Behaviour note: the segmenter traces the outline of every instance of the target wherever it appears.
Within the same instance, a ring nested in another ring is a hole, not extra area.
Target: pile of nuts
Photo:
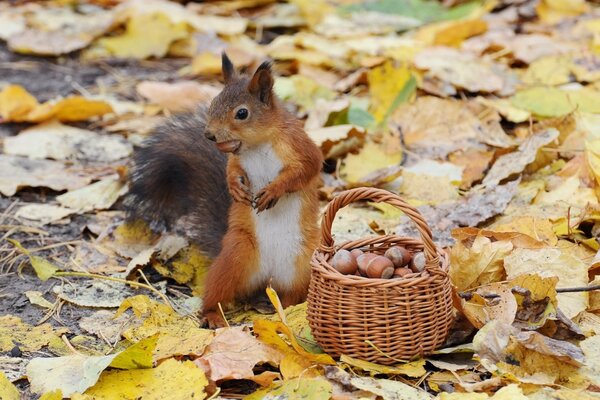
[[[388,249],[383,256],[373,253],[366,253],[359,249],[355,249],[351,251],[340,249],[334,255],[331,261],[331,265],[339,272],[345,275],[355,275],[372,278],[380,278],[384,279],[395,278],[401,278],[409,274],[421,272],[425,269],[425,258],[424,253],[420,252],[413,254],[405,248],[400,246],[395,246]]]

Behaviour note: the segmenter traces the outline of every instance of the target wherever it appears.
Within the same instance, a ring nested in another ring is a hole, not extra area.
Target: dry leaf
[[[23,156],[35,159],[49,158],[57,160],[82,160],[107,162],[114,161],[130,156],[133,150],[133,146],[119,135],[101,135],[91,131],[64,125],[56,121],[52,121],[23,130],[17,136],[9,137],[4,140],[4,154]]]
[[[205,352],[196,362],[205,363],[209,366],[209,376],[212,381],[220,381],[226,379],[247,379],[254,376],[253,367],[260,363],[269,363],[274,366],[278,366],[283,358],[283,354],[259,341],[244,328],[235,328],[225,328],[218,331],[211,343],[207,346]]]
[[[144,81],[137,84],[136,89],[138,93],[153,103],[158,105],[167,110],[174,112],[197,111],[198,106],[208,104],[219,92],[219,88],[209,85],[203,84],[193,81],[183,81],[171,83],[161,82]]]

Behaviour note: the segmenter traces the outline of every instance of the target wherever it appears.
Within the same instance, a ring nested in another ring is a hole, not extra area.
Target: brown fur
[[[302,240],[300,253],[289,257],[296,257],[296,278],[292,289],[274,287],[278,292],[285,307],[305,300],[310,278],[310,257],[318,242],[318,200],[317,189],[322,162],[321,152],[304,131],[301,122],[287,112],[272,91],[273,79],[268,64],[262,64],[251,78],[234,76],[230,71],[226,72],[226,85],[220,95],[215,98],[209,109],[207,123],[208,131],[218,143],[234,140],[241,141],[240,152],[263,143],[271,143],[283,166],[277,178],[263,188],[254,198],[254,207],[259,212],[271,207],[283,194],[301,191],[302,195],[300,220]],[[229,229],[223,242],[223,249],[215,261],[207,278],[207,290],[204,300],[204,312],[211,325],[222,325],[223,322],[216,311],[218,303],[225,304],[235,299],[250,295],[263,287],[249,287],[250,277],[259,267],[259,256],[254,227],[250,225],[252,209],[247,176],[242,167],[238,156],[230,154],[227,169],[227,182],[234,201],[229,214]],[[248,109],[249,117],[245,120],[238,120],[234,117],[241,106]],[[229,63],[224,57],[224,72]]]
[[[223,56],[224,89],[213,101],[205,116],[200,112],[181,119],[176,118],[156,132],[143,149],[137,152],[132,177],[132,194],[129,200],[130,207],[135,215],[141,215],[151,220],[162,220],[171,227],[185,221],[186,233],[195,232],[192,237],[212,255],[218,253],[207,275],[204,299],[204,315],[212,327],[225,324],[218,311],[218,305],[246,298],[264,290],[268,282],[253,282],[251,277],[260,272],[260,256],[252,213],[262,212],[276,205],[278,199],[286,193],[301,192],[301,207],[299,219],[301,236],[298,254],[290,254],[295,260],[295,276],[292,288],[275,286],[285,307],[305,300],[310,277],[310,257],[318,243],[318,195],[319,173],[323,162],[321,152],[304,131],[301,122],[288,113],[272,91],[273,81],[269,63],[263,63],[251,77],[237,75],[229,59]],[[250,193],[250,183],[237,154],[230,154],[225,167],[225,158],[206,137],[219,143],[233,141],[241,143],[237,151],[242,152],[259,144],[269,143],[282,163],[279,175],[257,193]],[[250,112],[246,120],[235,119],[236,113],[242,106]]]

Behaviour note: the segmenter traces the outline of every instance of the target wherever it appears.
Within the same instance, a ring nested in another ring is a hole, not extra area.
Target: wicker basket
[[[324,351],[334,356],[346,355],[368,361],[384,364],[390,364],[429,354],[444,343],[453,319],[451,285],[447,275],[448,265],[448,256],[434,245],[429,227],[419,212],[395,194],[380,189],[368,188],[360,188],[342,192],[329,204],[322,221],[322,232],[321,245],[314,253],[311,261],[312,273],[308,296],[308,319],[313,335]],[[422,240],[389,235],[347,242],[334,248],[331,228],[336,212],[350,203],[364,199],[388,203],[402,210],[416,224]],[[393,245],[402,245],[412,252],[425,251],[426,267],[422,273],[414,273],[398,279],[373,279],[339,273],[328,263],[337,249],[360,249],[381,254]]]

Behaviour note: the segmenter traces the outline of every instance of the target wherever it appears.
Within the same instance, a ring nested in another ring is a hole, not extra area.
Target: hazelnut
[[[366,269],[368,277],[373,278],[379,278],[386,279],[391,278],[394,272],[393,262],[387,258],[383,256],[376,256],[370,260]]]
[[[336,252],[333,257],[331,261],[331,265],[339,272],[343,274],[354,274],[357,270],[358,266],[355,258],[351,254],[348,250],[341,249]]]
[[[412,258],[412,255],[406,248],[398,246],[394,246],[385,251],[385,256],[391,260],[396,268],[401,267],[408,265]]]
[[[421,253],[416,253],[413,257],[409,265],[409,268],[414,272],[422,272],[424,271],[426,262],[424,252],[419,252]]]
[[[361,255],[365,253],[362,250],[358,249],[354,249],[350,251],[350,252],[355,259],[356,259]]]
[[[405,267],[395,268],[393,275],[394,278],[401,278],[405,276],[413,273],[413,271],[408,268]]]
[[[363,254],[357,257],[356,262],[357,260],[358,269],[360,272],[362,276],[367,276],[367,267],[369,263],[373,258],[377,257],[377,255],[372,253],[363,253]]]

